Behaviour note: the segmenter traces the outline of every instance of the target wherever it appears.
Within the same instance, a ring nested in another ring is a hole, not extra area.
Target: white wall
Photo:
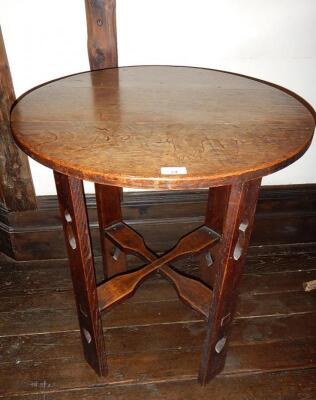
[[[300,94],[316,108],[316,0],[124,0],[117,0],[118,34],[120,65],[151,64],[189,65],[214,68],[238,72],[278,83]],[[0,0],[0,21],[6,45],[17,96],[33,86],[57,77],[89,69],[86,47],[86,33],[84,0]],[[264,179],[264,184],[284,184],[316,182],[316,140],[304,157],[289,167]],[[31,167],[37,195],[54,194],[55,190],[51,171],[31,160]],[[93,185],[88,185],[88,190],[93,191]]]

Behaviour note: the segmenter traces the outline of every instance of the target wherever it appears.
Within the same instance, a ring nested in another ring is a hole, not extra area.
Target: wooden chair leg
[[[115,248],[115,245],[104,236],[104,229],[111,224],[122,221],[121,202],[122,189],[118,187],[96,184],[95,183],[97,210],[98,208],[98,216],[100,231],[101,248],[102,252],[105,279],[108,279],[116,275],[127,271],[126,257],[124,253]]]
[[[54,172],[60,209],[63,225],[71,272],[81,334],[85,358],[91,366],[100,375],[105,376],[107,372],[104,337],[103,334],[101,318],[99,313],[95,273],[89,231],[82,181],[56,172]]]
[[[261,180],[248,181],[250,182],[236,184],[231,186],[229,191],[227,207],[225,218],[223,225],[223,234],[218,255],[215,262],[216,275],[206,337],[201,360],[199,375],[199,381],[203,384],[205,384],[223,369],[225,363],[229,331],[233,317],[237,295],[237,291],[247,251],[252,228]]]
[[[220,187],[209,188],[208,198],[205,216],[205,225],[220,234],[223,234],[223,226],[227,209],[230,190],[230,186],[220,186]],[[216,265],[215,261],[217,257],[218,248],[218,244],[212,251],[199,255],[197,259],[199,264],[200,278],[208,287],[213,287],[216,273],[215,267]]]

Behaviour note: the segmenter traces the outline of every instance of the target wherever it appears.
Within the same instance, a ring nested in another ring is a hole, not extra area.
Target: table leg
[[[213,187],[209,189],[208,198],[205,216],[205,225],[222,235],[223,229],[230,191],[230,186],[222,186],[218,187]],[[215,265],[214,260],[217,258],[218,244],[209,252],[203,253],[197,257],[199,266],[200,278],[208,287],[213,287],[215,278]]]
[[[91,366],[100,375],[106,375],[107,371],[104,339],[101,318],[99,313],[95,273],[89,231],[82,181],[75,178],[64,175],[55,171],[54,173],[60,209],[63,225],[71,272],[72,279],[76,302],[79,322],[85,358]]]
[[[120,273],[127,271],[126,258],[125,254],[118,249],[112,242],[105,237],[104,230],[107,226],[117,222],[122,222],[121,202],[122,190],[120,187],[109,186],[107,185],[95,184],[97,208],[98,210],[98,218],[100,230],[101,243],[101,247],[103,259],[104,273],[106,279],[110,278]]]
[[[203,384],[205,384],[223,369],[225,363],[229,331],[234,312],[237,295],[237,291],[247,251],[252,228],[261,180],[255,180],[247,182],[235,184],[230,187],[229,191],[226,214],[223,224],[223,234],[218,253],[214,266],[216,273],[212,302],[208,322],[207,332],[201,360],[199,375],[199,381]]]

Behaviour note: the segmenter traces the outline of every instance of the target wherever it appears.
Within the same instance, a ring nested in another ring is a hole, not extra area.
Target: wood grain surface
[[[106,68],[117,67],[118,61],[117,41],[116,22],[116,0],[85,0],[87,28],[87,38],[88,36],[87,44],[89,60],[91,70],[96,70]]]
[[[117,253],[115,258],[112,257],[115,252],[115,245],[104,236],[104,229],[110,225],[122,221],[121,201],[122,193],[122,188],[112,186],[95,184],[95,190],[98,220],[100,235],[100,240],[104,269],[104,275],[106,279],[116,275],[127,271],[126,257],[124,253],[122,252]]]
[[[95,271],[90,239],[82,182],[74,178],[55,172],[54,174],[63,224],[64,231],[74,292],[76,301],[78,318],[81,332],[83,352],[87,361],[96,372],[100,375],[106,375],[107,370],[104,339],[103,335],[101,318],[98,308],[98,304]]]
[[[223,205],[227,210],[226,215],[223,221],[223,234],[219,250],[213,267],[215,270],[215,276],[212,300],[208,322],[208,327],[200,364],[199,381],[203,384],[205,384],[220,372],[224,367],[232,322],[234,316],[239,285],[247,252],[254,219],[254,217],[261,180],[253,180],[244,184],[232,186],[230,192],[223,194]],[[226,197],[227,204],[224,202]],[[220,225],[220,221],[216,222]]]
[[[122,400],[147,399],[180,400],[184,399],[245,400],[311,400],[316,398],[316,365],[315,340],[316,320],[315,315],[316,293],[304,293],[302,282],[316,278],[316,255],[314,247],[314,253],[276,255],[271,253],[265,256],[248,257],[245,274],[243,275],[235,322],[234,321],[225,370],[207,386],[203,388],[196,382],[200,350],[205,336],[205,324],[200,316],[178,301],[176,292],[167,280],[151,277],[141,286],[133,298],[103,316],[105,338],[109,356],[109,378],[98,378],[84,360],[80,344],[80,335],[67,259],[35,262],[15,262],[9,259],[0,261],[0,324],[1,328],[0,347],[0,397],[6,400],[70,400],[85,399],[89,400],[118,399]],[[102,277],[102,267],[100,259],[97,265],[98,274]]]
[[[293,162],[305,152],[311,141],[315,125],[314,113],[310,106],[297,96],[275,86],[243,76],[212,70],[184,67],[154,66],[140,66],[108,69],[78,74],[48,83],[28,93],[19,100],[12,113],[12,127],[15,138],[25,152],[40,162],[56,170],[79,178],[109,185],[158,189],[179,189],[205,187],[232,183],[239,179],[246,180],[262,176],[275,171]],[[188,170],[186,175],[161,175],[161,167],[184,167]]]
[[[15,100],[15,94],[8,61],[0,27],[0,203],[7,209],[11,211],[23,211],[36,209],[36,198],[29,166],[28,160],[26,156],[16,145],[12,137],[10,126],[10,110]]]
[[[116,27],[116,0],[85,0],[87,27],[87,45],[90,68],[92,70],[97,70],[105,68],[113,68],[118,66],[117,38]],[[112,186],[96,184],[95,189],[98,213],[98,219],[100,230],[100,239],[103,258],[104,270],[105,277],[109,278],[123,272],[126,272],[126,258],[124,253],[120,252],[114,259],[112,256],[115,250],[114,245],[103,234],[104,228],[109,224],[122,220],[121,211],[121,200],[122,196],[121,189]]]
[[[208,317],[211,300],[212,292],[209,288],[199,281],[179,273],[166,263],[165,265],[159,268],[159,272],[171,282],[176,290],[181,300],[206,317]],[[124,252],[134,254],[151,262],[157,259],[158,257],[154,252],[147,247],[142,237],[134,230],[124,223],[121,224],[121,226],[114,230],[110,228],[105,232]],[[102,291],[102,285],[97,289]]]
[[[140,269],[130,273],[117,276],[98,287],[99,307],[100,310],[108,309],[117,303],[132,296],[137,288],[145,278],[160,268],[163,269],[164,265],[184,255],[195,253],[199,253],[210,247],[219,240],[219,235],[207,227],[203,226],[180,239],[176,246],[159,258],[153,257],[151,263]],[[200,291],[202,299],[205,293],[200,285],[197,288],[189,284],[190,280],[185,282],[188,291],[192,290],[191,297],[197,297]],[[122,225],[118,224],[108,228],[108,230],[122,230]],[[127,241],[132,241],[134,235],[131,235],[127,229]],[[211,300],[211,293],[208,293],[208,304]],[[173,278],[173,273],[169,274],[167,269],[167,276]],[[201,311],[205,316],[205,311]],[[116,243],[120,244],[119,239]],[[115,237],[113,234],[109,237]]]

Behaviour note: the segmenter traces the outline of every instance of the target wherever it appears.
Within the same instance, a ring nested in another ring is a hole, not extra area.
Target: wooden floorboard
[[[159,382],[147,384],[134,384],[103,387],[93,387],[78,389],[67,391],[51,391],[41,395],[36,394],[26,395],[8,396],[7,400],[120,400],[139,400],[143,399],[150,400],[188,400],[205,399],[228,400],[314,400],[316,389],[316,370],[305,370],[303,371],[291,371],[272,373],[258,374],[250,374],[239,376],[219,376],[212,381],[211,385],[203,387],[197,384],[195,380],[189,380],[165,382]]]
[[[43,293],[26,295],[2,296],[0,304],[0,321],[1,329],[0,336],[17,335],[53,332],[72,331],[78,329],[77,320],[72,292],[68,291]],[[104,324],[106,327],[139,326],[154,324],[160,324],[199,321],[203,320],[200,315],[178,301],[177,296],[169,283],[158,279],[155,284],[149,283],[140,288],[135,297],[116,307],[108,313],[103,315]],[[242,292],[239,298],[236,314],[236,318],[245,318],[271,316],[284,316],[290,314],[303,314],[315,311],[315,293],[305,293],[301,287],[300,291],[286,291],[276,293],[252,294]],[[298,287],[303,281],[297,273]]]
[[[53,290],[63,291],[71,288],[70,275],[67,261],[63,259],[59,260],[35,261],[16,262],[4,256],[0,263],[0,295],[9,296],[7,295],[36,292],[45,292]],[[261,255],[257,257],[252,256],[248,258],[246,263],[245,272],[253,274],[259,273],[261,277],[266,274],[282,272],[286,276],[288,272],[311,271],[312,274],[316,269],[316,252],[293,255],[292,254],[276,255]],[[195,268],[193,259],[188,262],[184,260],[180,265],[180,269],[190,272]],[[101,261],[98,257],[96,264],[98,274],[101,278]]]
[[[178,323],[104,329],[108,354],[145,353],[149,350],[154,351],[177,350],[184,348],[200,349],[205,333],[205,326],[204,322]],[[269,317],[245,319],[239,319],[235,321],[230,343],[230,346],[241,346],[301,340],[314,340],[316,328],[316,312],[305,314],[295,314],[290,316],[273,318]],[[74,360],[81,360],[82,356],[81,352],[79,331],[67,331],[54,333],[13,336],[5,336],[0,339],[1,352],[0,363],[35,361],[40,362],[46,357],[52,359],[72,358]]]
[[[200,316],[178,301],[176,293],[170,284],[155,275],[140,288],[135,297],[118,306],[103,317],[110,371],[108,378],[98,378],[83,360],[68,267],[66,260],[27,262],[17,263],[2,257],[0,263],[0,397],[7,399],[53,400],[80,399],[182,399],[206,398],[232,400],[270,399],[275,400],[316,399],[316,292],[308,293],[303,291],[302,282],[316,278],[316,252],[293,254],[270,254],[248,257],[246,269],[242,282],[226,365],[223,373],[205,388],[201,388],[196,381],[201,346],[205,335],[205,325]],[[178,265],[179,270],[194,271],[194,259]]]
[[[14,394],[39,393],[44,390],[69,390],[75,388],[79,388],[137,383],[149,383],[196,379],[199,360],[199,353],[190,349],[179,349],[177,350],[151,351],[149,350],[145,353],[129,353],[109,355],[108,359],[109,365],[109,375],[105,378],[98,378],[83,360],[77,361],[70,358],[59,359],[57,363],[54,359],[41,362],[34,361],[15,363],[6,363],[1,366],[1,378],[3,382],[0,393],[3,397]],[[232,346],[229,351],[225,369],[222,374],[229,375],[270,372],[288,370],[302,370],[316,367],[316,341],[305,340],[282,343],[242,346]]]

